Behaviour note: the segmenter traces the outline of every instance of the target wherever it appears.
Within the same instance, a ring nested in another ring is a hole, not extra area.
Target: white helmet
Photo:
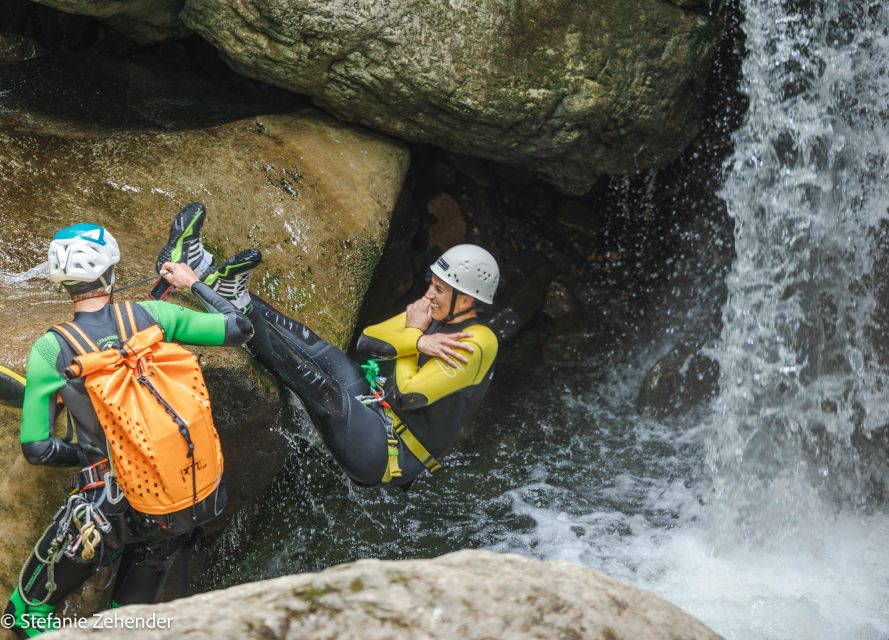
[[[429,268],[433,273],[458,291],[488,304],[492,303],[499,281],[499,269],[495,258],[487,251],[479,246],[468,244],[460,244],[449,249]]]
[[[120,260],[119,246],[113,236],[103,227],[88,223],[80,223],[60,230],[56,233],[49,246],[48,256],[50,281],[66,285],[71,293],[75,292],[79,293],[96,287],[77,287],[81,283],[96,283],[110,293],[115,280],[113,268]]]

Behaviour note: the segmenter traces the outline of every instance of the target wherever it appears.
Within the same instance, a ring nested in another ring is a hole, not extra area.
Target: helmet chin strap
[[[444,318],[443,323],[447,324],[462,316],[466,315],[474,310],[474,304],[462,311],[455,314],[455,310],[458,293],[457,293],[456,289],[452,289],[450,306],[448,315]]]

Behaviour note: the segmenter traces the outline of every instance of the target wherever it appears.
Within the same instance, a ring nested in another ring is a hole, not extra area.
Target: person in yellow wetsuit
[[[254,336],[245,346],[255,359],[303,401],[314,423],[338,463],[355,483],[368,486],[390,484],[406,488],[426,469],[434,473],[441,468],[439,460],[477,410],[489,386],[498,349],[497,336],[477,314],[477,301],[491,304],[500,278],[496,259],[482,247],[466,244],[450,248],[430,267],[431,279],[426,293],[397,316],[365,329],[356,346],[357,355],[366,362],[363,367],[299,322],[283,314],[248,289],[249,272],[262,260],[258,251],[229,278],[217,271],[202,281],[246,314],[254,326]],[[196,263],[208,260],[203,246],[192,255]]]

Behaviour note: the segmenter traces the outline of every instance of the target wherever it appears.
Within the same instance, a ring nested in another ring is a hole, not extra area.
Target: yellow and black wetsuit
[[[25,382],[25,378],[15,372],[8,369],[0,365],[0,405],[4,405],[10,407],[21,408],[24,398]]]
[[[351,479],[360,484],[375,485],[385,481],[398,485],[409,485],[426,467],[406,443],[411,433],[435,459],[442,455],[478,407],[488,387],[497,350],[497,341],[492,331],[477,319],[451,325],[432,326],[426,333],[467,331],[475,335],[464,340],[473,345],[474,353],[462,352],[470,359],[468,364],[453,368],[441,361],[418,353],[416,343],[423,331],[404,328],[404,314],[367,328],[356,346],[360,357],[382,360],[387,377],[386,398],[392,408],[385,411],[378,405],[366,406],[358,398],[368,393],[368,383],[360,366],[338,349],[298,322],[282,314],[253,293],[253,307],[249,315],[255,329],[254,338],[246,345],[254,357],[287,387],[301,398],[334,457]],[[397,435],[398,461],[402,476],[388,478],[389,458],[387,441],[390,421],[395,421],[397,432],[403,423],[409,431]]]
[[[399,436],[400,443],[410,449],[417,446],[412,441],[420,442],[422,454],[399,455],[399,465],[404,476],[413,479],[424,467],[434,469],[437,460],[451,445],[461,429],[475,414],[489,386],[498,349],[496,335],[476,317],[452,324],[432,324],[425,333],[448,333],[467,332],[473,335],[460,341],[472,346],[473,352],[460,351],[469,361],[453,367],[441,360],[418,352],[416,343],[423,334],[419,329],[405,327],[405,313],[365,329],[355,349],[361,357],[390,363],[381,370],[386,377],[385,396],[391,408],[385,411],[393,422],[396,433],[406,428]]]

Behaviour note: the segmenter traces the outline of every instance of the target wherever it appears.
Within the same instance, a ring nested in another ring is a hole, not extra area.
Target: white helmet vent
[[[109,282],[103,279],[106,271],[118,263],[120,258],[119,246],[113,236],[105,229],[97,225],[83,223],[68,227],[57,232],[50,244],[48,252],[49,270],[50,281],[67,285],[100,281],[109,293],[113,282],[113,272]]]
[[[486,250],[475,245],[465,244],[453,247],[445,252],[430,268],[433,273],[453,286],[456,290],[489,304],[492,302],[499,282],[499,269],[493,256]]]

